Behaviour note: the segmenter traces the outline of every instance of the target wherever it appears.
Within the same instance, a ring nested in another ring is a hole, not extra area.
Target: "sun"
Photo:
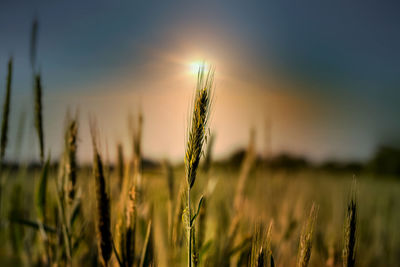
[[[206,73],[209,69],[209,67],[205,62],[201,61],[194,61],[189,64],[189,72],[193,75],[197,75],[200,69],[204,69],[204,70]]]

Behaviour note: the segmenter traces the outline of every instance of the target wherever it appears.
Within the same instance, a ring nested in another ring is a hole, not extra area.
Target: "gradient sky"
[[[26,130],[33,131],[31,73],[29,62],[29,44],[31,23],[35,16],[39,19],[38,65],[43,77],[46,150],[57,156],[61,152],[63,123],[67,108],[74,110],[79,108],[81,125],[79,158],[87,161],[91,154],[87,123],[88,113],[96,116],[107,156],[113,159],[117,140],[130,145],[127,129],[127,114],[143,110],[145,122],[143,146],[144,154],[151,157],[179,159],[183,157],[186,121],[196,77],[189,72],[190,62],[205,60],[216,66],[216,85],[211,130],[216,133],[216,154],[223,156],[246,144],[251,126],[256,129],[259,151],[263,152],[266,145],[266,122],[271,121],[272,153],[287,152],[306,155],[315,161],[329,158],[350,159],[367,159],[379,143],[398,143],[400,135],[400,90],[400,5],[394,1],[152,1],[22,1],[0,0],[0,87],[5,88],[6,64],[9,57],[14,56],[15,66],[12,101],[11,139],[8,154],[9,158],[17,157],[15,139],[20,113],[27,113]],[[25,134],[22,151],[24,159],[37,158],[37,146],[34,134]],[[3,88],[0,98],[2,104],[4,96]]]

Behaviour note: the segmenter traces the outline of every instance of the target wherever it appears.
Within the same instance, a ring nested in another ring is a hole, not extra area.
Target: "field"
[[[216,161],[212,152],[215,139],[208,123],[214,99],[214,68],[201,65],[198,70],[197,84],[188,118],[184,155],[180,163],[173,165],[167,160],[161,162],[145,159],[142,149],[142,126],[145,115],[140,113],[130,120],[131,149],[118,144],[116,159],[108,159],[108,147],[102,138],[94,116],[90,117],[90,127],[93,161],[85,165],[77,160],[81,126],[78,114],[66,114],[62,154],[52,158],[47,150],[44,132],[43,105],[42,77],[35,64],[37,21],[32,28],[31,58],[33,79],[33,118],[35,129],[30,135],[34,136],[38,151],[35,164],[25,165],[7,161],[6,153],[9,119],[13,59],[9,60],[2,116],[0,171],[0,266],[119,266],[123,267],[172,266],[215,266],[219,267],[238,266],[266,267],[283,266],[305,267],[310,266],[400,266],[400,184],[397,175],[377,175],[372,169],[362,168],[352,172],[347,169],[336,170],[308,165],[299,159],[294,165],[284,157],[284,164],[277,167],[275,158],[257,156],[254,131],[250,132],[249,144],[235,160]],[[378,170],[388,170],[399,173],[398,155],[388,148],[371,166]],[[128,157],[122,152],[131,151],[132,157]]]
[[[342,251],[344,244],[344,225],[346,213],[346,207],[353,179],[350,173],[339,175],[307,170],[290,173],[283,171],[268,171],[259,167],[252,171],[248,178],[243,206],[239,212],[240,221],[237,234],[231,246],[238,249],[230,256],[222,261],[225,266],[230,262],[234,267],[241,257],[248,257],[255,221],[261,221],[266,227],[272,220],[271,247],[276,266],[295,266],[300,235],[313,201],[320,207],[315,225],[312,251],[309,266],[342,266]],[[356,262],[358,266],[397,266],[400,261],[400,232],[398,228],[400,221],[398,213],[400,202],[400,184],[394,180],[378,180],[367,177],[360,177],[357,181],[357,201],[358,207],[356,254]],[[180,239],[174,244],[169,243],[168,213],[169,209],[168,175],[164,168],[143,173],[143,203],[137,206],[138,217],[136,234],[135,259],[139,261],[146,233],[146,222],[139,218],[151,218],[152,222],[151,232],[154,266],[183,266],[187,263],[183,227],[179,224]],[[216,266],[213,261],[218,248],[226,244],[228,231],[234,216],[233,202],[239,173],[228,168],[218,167],[211,169],[209,174],[200,171],[194,194],[196,200],[203,188],[216,186],[207,195],[206,208],[204,248],[200,250],[200,266]],[[94,225],[96,216],[94,210],[96,197],[94,182],[90,170],[78,171],[78,197],[82,204],[82,212],[73,228],[72,239],[79,243],[73,251],[72,266],[86,266],[97,262],[97,243]],[[1,266],[28,264],[35,265],[41,261],[45,250],[38,230],[32,227],[8,222],[3,225],[1,239]],[[3,196],[2,218],[8,214],[36,222],[34,189],[40,179],[40,171],[19,171],[2,174],[8,178],[5,187],[10,189]],[[111,198],[111,218],[113,235],[117,236],[118,220],[121,213],[119,179],[117,171],[110,171],[107,176]],[[55,181],[57,174],[55,169],[50,171],[46,204],[47,224],[55,229],[58,214],[55,196]],[[174,192],[178,192],[184,176],[184,171],[181,166],[173,169]],[[51,244],[53,257],[61,253],[63,249],[61,244]],[[48,237],[51,242],[57,242],[57,233],[49,233]],[[117,265],[116,258],[112,257],[110,265]],[[247,260],[240,266],[247,266]],[[172,205],[176,205],[176,195]]]

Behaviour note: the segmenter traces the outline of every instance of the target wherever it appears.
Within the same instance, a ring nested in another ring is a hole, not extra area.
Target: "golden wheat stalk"
[[[152,243],[151,245],[152,239],[151,235],[152,229],[152,220],[149,220],[147,227],[146,233],[142,250],[141,255],[139,266],[140,267],[149,266],[153,266],[151,265],[146,265],[146,263],[149,264],[153,264],[152,259],[149,259],[148,255],[151,254],[151,249]]]
[[[126,266],[132,267],[134,262],[135,256],[135,243],[136,221],[136,197],[135,186],[132,186],[129,193],[129,197],[126,210],[125,231],[124,241],[123,248],[123,260]]]
[[[65,150],[67,157],[65,163],[65,170],[67,178],[67,194],[68,200],[71,205],[75,197],[76,191],[77,167],[76,152],[77,154],[77,146],[78,124],[75,118],[68,123],[67,131],[65,137]]]
[[[117,144],[117,170],[119,182],[119,187],[121,191],[121,189],[123,184],[124,174],[125,174],[124,167],[124,156],[123,147],[121,143]]]
[[[316,221],[318,213],[318,207],[313,203],[307,222],[303,230],[300,238],[299,249],[296,266],[299,267],[307,267],[310,259],[312,246],[313,234]]]
[[[136,184],[136,190],[138,194],[137,202],[141,202],[141,195],[143,190],[142,187],[142,146],[142,137],[143,119],[143,115],[140,111],[136,121],[133,116],[129,116],[129,126],[132,136],[133,151],[132,152],[133,157],[132,158],[133,174],[134,180]]]
[[[253,236],[251,250],[251,259],[250,265],[253,267],[271,267],[273,264],[273,260],[271,248],[271,243],[272,221],[266,230],[263,230],[262,225],[258,222],[255,227],[255,232]]]

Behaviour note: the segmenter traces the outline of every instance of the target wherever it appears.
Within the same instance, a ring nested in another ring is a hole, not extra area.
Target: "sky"
[[[275,154],[286,152],[306,156],[315,162],[328,159],[363,160],[369,158],[379,144],[398,144],[400,137],[400,90],[400,30],[399,4],[394,1],[138,1],[32,1],[0,0],[0,104],[3,104],[7,61],[12,56],[14,60],[14,73],[12,98],[10,144],[6,154],[8,158],[38,159],[37,137],[33,133],[32,75],[29,60],[29,44],[32,21],[36,17],[39,23],[37,65],[42,75],[44,90],[45,149],[55,158],[61,153],[66,110],[79,111],[80,126],[78,156],[83,162],[91,159],[91,150],[88,117],[95,117],[100,130],[103,150],[110,162],[115,158],[116,143],[123,142],[128,156],[131,145],[128,127],[128,115],[142,111],[144,116],[143,141],[143,152],[146,157],[177,160],[183,159],[187,121],[197,77],[190,71],[192,63],[205,61],[216,67],[216,77],[210,131],[216,136],[215,153],[217,157],[224,157],[247,144],[251,127],[255,129],[259,154]],[[20,124],[25,125],[22,143],[16,138]]]

